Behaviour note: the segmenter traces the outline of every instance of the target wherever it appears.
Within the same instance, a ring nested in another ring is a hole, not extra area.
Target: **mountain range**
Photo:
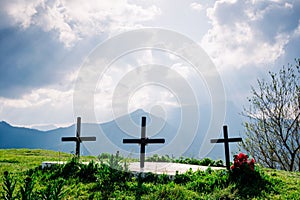
[[[104,152],[113,153],[120,151],[122,155],[136,157],[139,155],[139,145],[135,144],[122,144],[124,138],[140,138],[141,130],[140,124],[142,115],[146,117],[147,121],[146,135],[150,138],[165,138],[165,144],[148,144],[146,148],[147,155],[156,153],[162,155],[166,155],[177,157],[181,156],[194,157],[210,157],[214,159],[222,159],[224,154],[224,148],[222,144],[213,145],[208,155],[199,155],[201,144],[212,145],[206,138],[204,133],[207,127],[203,125],[209,122],[202,118],[202,123],[198,125],[203,128],[198,130],[194,137],[185,148],[180,148],[182,139],[178,140],[179,134],[181,138],[185,138],[184,132],[178,132],[178,125],[173,121],[168,121],[150,114],[140,109],[132,113],[120,117],[112,121],[100,124],[92,123],[82,123],[81,128],[81,136],[96,136],[96,142],[90,142],[88,141],[81,143],[81,155],[98,155]],[[68,127],[58,128],[52,130],[46,131],[21,127],[15,127],[3,121],[0,124],[0,149],[19,148],[46,149],[71,153],[75,152],[75,142],[62,142],[61,137],[74,137],[76,133],[76,125],[74,124]],[[236,146],[230,150],[236,149]]]

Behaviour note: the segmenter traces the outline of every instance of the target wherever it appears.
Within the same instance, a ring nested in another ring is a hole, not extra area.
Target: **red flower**
[[[254,167],[255,161],[252,157],[252,159],[249,159],[249,156],[243,153],[239,153],[238,155],[234,155],[234,162],[232,166],[231,165],[231,170],[233,170],[237,168],[242,169],[246,166],[250,166],[248,167],[252,170],[254,170]]]

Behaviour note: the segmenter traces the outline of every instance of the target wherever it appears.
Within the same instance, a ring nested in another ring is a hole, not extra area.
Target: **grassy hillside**
[[[0,149],[0,172],[2,175],[4,171],[8,171],[12,173],[21,173],[34,168],[38,166],[40,166],[43,161],[66,161],[70,160],[73,156],[73,155],[67,153],[51,151],[47,150],[35,149],[34,150],[30,149]],[[85,157],[87,156],[83,157],[82,158],[83,161],[88,161],[92,159],[96,159],[95,157],[91,156]]]
[[[135,176],[124,170],[115,170],[123,168],[116,159],[107,160],[107,164],[103,163],[99,164],[92,163],[88,165],[81,165],[73,156],[69,154],[43,150],[15,149],[9,150],[0,150],[0,194],[2,198],[11,196],[20,199],[299,199],[300,195],[300,173],[280,171],[276,170],[261,168],[257,168],[255,172],[238,176],[231,174],[225,170],[213,171],[209,169],[205,171],[191,172],[175,176],[172,180],[166,175],[157,176],[159,175],[150,174]],[[55,160],[69,161],[67,165],[54,167],[51,169],[43,170],[40,168],[42,161],[50,161]],[[81,161],[86,161],[97,160],[97,157],[81,157]],[[109,167],[114,165],[114,169]]]

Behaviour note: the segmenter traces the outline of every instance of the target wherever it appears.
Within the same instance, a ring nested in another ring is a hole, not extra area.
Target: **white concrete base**
[[[41,167],[42,165],[42,169],[44,169],[46,167],[51,167],[53,165],[62,165],[68,163],[65,161],[43,161]],[[88,164],[90,163],[88,162],[82,162],[82,163],[87,165]]]
[[[140,167],[140,163],[138,162],[134,162],[132,163],[128,163],[128,165],[129,171],[137,173],[141,172],[145,173],[152,172],[150,173],[171,175],[172,176],[176,174],[176,170],[180,174],[184,173],[191,169],[193,171],[202,170],[200,171],[205,171],[208,167],[209,166],[204,166],[185,164],[177,163],[157,162],[145,162],[145,166],[142,170]],[[66,164],[66,162],[64,161],[45,161],[43,162],[42,163],[42,168],[49,167],[53,165],[57,165]],[[213,170],[217,170],[226,169],[225,167],[209,167]],[[83,164],[87,164],[90,162],[83,162]]]
[[[193,171],[202,170],[200,171],[205,171],[208,167],[209,166],[204,166],[185,164],[177,163],[157,162],[145,162],[145,166],[142,170],[140,167],[140,163],[139,162],[135,162],[133,163],[129,163],[129,170],[133,172],[145,172],[143,173],[151,172],[156,174],[160,174],[175,175],[177,170],[179,174],[180,174],[184,173],[191,169]],[[217,170],[226,169],[225,167],[209,167],[213,170]]]
[[[43,164],[41,165],[42,167],[43,170],[45,167],[51,167],[53,165],[59,165],[66,164],[66,162],[64,161],[45,161],[41,163]]]

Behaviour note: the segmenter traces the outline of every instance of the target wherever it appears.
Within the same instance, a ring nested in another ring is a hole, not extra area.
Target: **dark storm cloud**
[[[259,32],[260,36],[266,40],[270,40],[274,42],[277,35],[284,33],[289,34],[293,32],[297,28],[299,24],[300,14],[300,1],[284,1],[280,2],[262,1],[254,1],[256,2],[240,0],[233,3],[228,1],[219,1],[215,6],[214,16],[218,24],[233,27],[238,23],[246,23]]]
[[[49,84],[54,83],[60,80],[65,76],[67,72],[72,66],[66,65],[66,60],[65,58],[69,56],[71,52],[65,49],[63,45],[55,40],[51,31],[47,33],[34,26],[24,30],[14,27],[8,27],[0,29],[0,71],[1,69],[0,78],[0,96],[10,98],[16,98],[30,91],[35,88],[39,88]]]
[[[270,39],[274,41],[276,35],[280,34],[292,34],[297,28],[299,24],[300,14],[300,1],[296,1],[292,3],[294,4],[285,3],[279,4],[272,4],[267,7],[262,11],[263,13],[263,18],[255,23],[254,22],[254,27],[255,27],[263,33],[263,37],[267,40]]]

